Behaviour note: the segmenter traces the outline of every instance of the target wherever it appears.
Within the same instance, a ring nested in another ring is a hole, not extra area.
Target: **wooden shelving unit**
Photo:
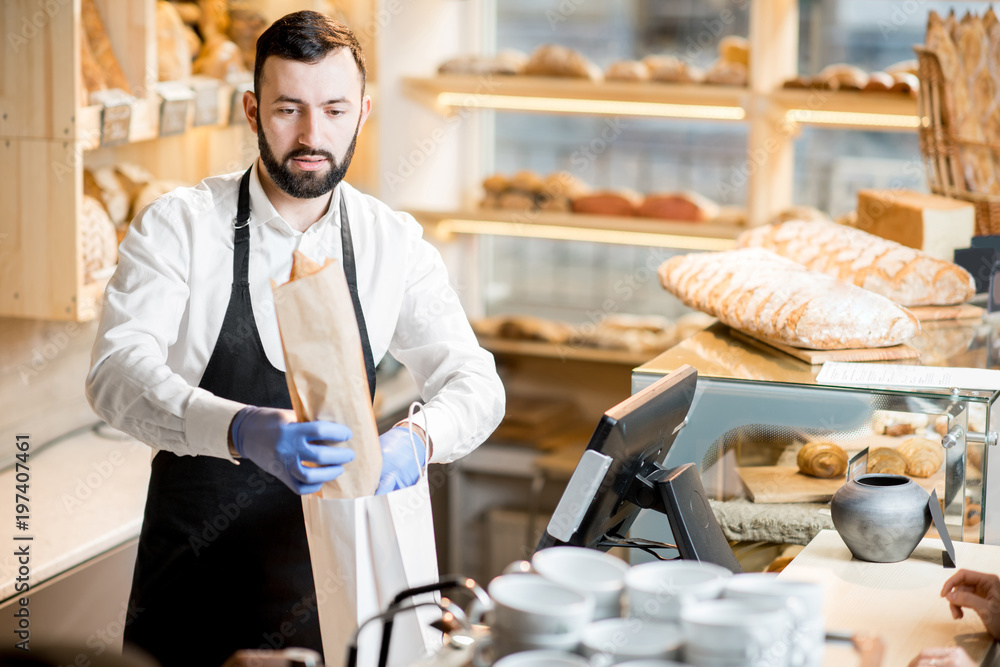
[[[195,125],[195,110],[211,109],[190,101],[183,131],[161,137],[161,99],[157,92],[156,0],[95,0],[109,38],[133,94],[126,142],[102,146],[103,106],[85,105],[80,72],[80,41],[83,35],[79,2],[61,3],[52,12],[35,0],[7,0],[0,9],[0,30],[9,44],[0,65],[0,198],[6,213],[0,220],[0,316],[82,321],[96,317],[107,278],[84,283],[78,215],[83,201],[83,170],[123,162],[138,163],[158,178],[194,183],[207,176],[245,169],[257,156],[257,140],[243,121],[230,124],[232,105],[239,102],[240,87],[218,81],[215,115]],[[353,182],[370,183],[373,179],[375,121],[369,121],[369,129],[360,141],[351,172]],[[254,6],[271,18],[303,7],[321,9],[325,3],[287,0],[254,0]],[[372,0],[352,0],[345,9],[352,24],[369,25],[375,8]],[[369,94],[374,90],[375,54],[369,56]],[[364,32],[361,39],[370,50],[372,33]]]
[[[441,76],[405,79],[404,84],[408,95],[445,115],[460,109],[482,109],[563,114],[633,115],[667,119],[696,119],[714,122],[743,122],[748,124],[747,158],[744,165],[734,165],[734,172],[743,169],[748,183],[747,221],[751,225],[762,224],[792,203],[794,140],[801,126],[888,131],[914,131],[918,124],[916,98],[904,93],[870,93],[808,89],[783,89],[783,82],[796,74],[798,11],[798,0],[766,0],[750,4],[750,83],[745,87],[645,82],[595,82],[542,77],[514,76]],[[669,234],[699,236],[694,227],[674,229]]]
[[[736,248],[735,238],[746,228],[741,225],[721,222],[679,222],[637,217],[624,217],[494,209],[478,209],[452,212],[414,210],[410,211],[429,233],[441,241],[451,241],[456,234],[496,235],[556,239],[701,250],[722,250]]]

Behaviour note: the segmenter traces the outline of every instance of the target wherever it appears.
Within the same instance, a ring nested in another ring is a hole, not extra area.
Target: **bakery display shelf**
[[[635,217],[625,217],[496,209],[476,209],[459,211],[409,211],[430,233],[443,242],[449,240],[457,234],[472,234],[555,239],[696,250],[726,250],[736,248],[735,238],[746,228],[736,224],[720,222],[684,222]]]
[[[557,343],[542,341],[507,339],[479,335],[478,339],[481,346],[495,355],[513,355],[548,358],[564,361],[584,361],[614,364],[621,364],[633,367],[646,363],[658,353],[654,351],[645,352],[617,349],[587,347],[572,343]]]
[[[443,112],[457,108],[481,108],[548,113],[574,113],[738,121],[745,120],[751,92],[746,87],[699,84],[680,84],[614,81],[600,83],[584,80],[546,77],[499,75],[470,76],[443,75],[427,78],[406,78],[403,83],[410,95]]]
[[[868,129],[896,131],[915,131],[919,123],[916,98],[906,94],[883,92],[835,91],[816,89],[781,89],[770,94],[771,101],[785,120],[804,125],[858,129]]]

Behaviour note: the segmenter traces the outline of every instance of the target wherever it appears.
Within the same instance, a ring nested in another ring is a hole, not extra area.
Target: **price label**
[[[128,143],[132,109],[131,104],[127,103],[105,105],[102,111],[101,124],[101,146],[113,146]]]
[[[173,100],[163,99],[161,106],[159,130],[159,136],[163,137],[175,135],[183,133],[186,129],[188,113],[190,103],[190,99],[183,99]]]
[[[194,99],[195,108],[193,126],[213,125],[218,123],[219,109],[219,84],[217,80],[203,80],[191,84],[195,94]]]

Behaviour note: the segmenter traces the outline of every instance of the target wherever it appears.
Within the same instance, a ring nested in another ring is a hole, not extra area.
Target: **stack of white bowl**
[[[606,667],[677,667],[680,659],[696,667],[818,667],[822,664],[824,635],[822,586],[776,579],[775,575],[733,573],[719,566],[695,561],[656,561],[631,567],[620,559],[599,551],[575,547],[554,547],[534,554],[530,573],[505,574],[493,580],[488,587],[494,602],[492,641],[497,667],[532,667],[543,665]]]

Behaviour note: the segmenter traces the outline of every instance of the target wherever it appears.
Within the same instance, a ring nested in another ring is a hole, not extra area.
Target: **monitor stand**
[[[743,571],[711,509],[696,466],[691,462],[678,467],[667,469],[656,466],[650,473],[636,475],[634,483],[627,499],[640,507],[660,512],[667,516],[680,558],[709,562],[725,567],[736,574]]]

